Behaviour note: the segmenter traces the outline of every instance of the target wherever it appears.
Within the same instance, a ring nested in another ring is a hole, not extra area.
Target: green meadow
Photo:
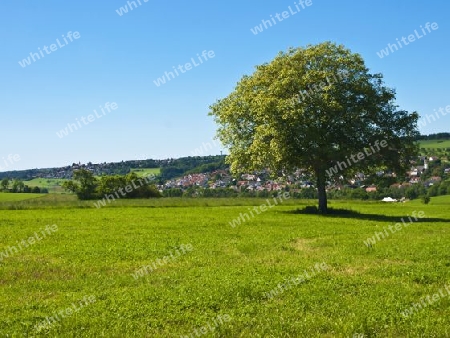
[[[41,194],[27,193],[8,193],[0,192],[0,205],[3,203],[15,202],[19,201],[23,201],[31,199],[34,199],[45,195]]]
[[[138,176],[142,177],[143,176],[155,175],[159,175],[161,170],[160,168],[140,168],[138,169],[131,169],[131,172],[135,172]]]
[[[64,181],[67,181],[64,179],[58,179],[40,178],[37,178],[23,182],[30,187],[34,187],[37,186],[41,188],[47,188],[50,194],[51,193],[63,193],[64,191],[61,186]]]
[[[300,214],[297,210],[316,201],[288,200],[257,214],[254,208],[269,203],[263,199],[187,199],[119,200],[98,210],[90,202],[79,202],[72,195],[50,195],[22,202],[3,201],[0,205],[0,336],[11,337],[354,337],[450,337],[450,295],[443,290],[450,285],[450,196],[436,197],[427,206],[417,201],[400,204],[384,204],[380,202],[331,201],[332,208],[353,210],[353,213],[327,216]],[[386,230],[408,216],[421,211],[424,215],[393,233]],[[42,233],[48,225],[56,225],[58,229],[26,247],[20,242]],[[363,243],[377,231],[390,234],[368,246]],[[229,223],[244,214],[250,215],[234,229]],[[325,264],[327,269],[311,273],[318,264]],[[39,327],[49,316],[51,325]],[[417,309],[404,316],[415,302]],[[10,246],[16,246],[17,251],[11,253]]]
[[[450,148],[450,140],[421,140],[420,143],[420,148],[431,149]]]

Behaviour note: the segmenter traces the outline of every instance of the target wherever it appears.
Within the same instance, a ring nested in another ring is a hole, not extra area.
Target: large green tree
[[[20,179],[14,179],[12,183],[12,192],[17,193],[23,192],[25,185]]]
[[[368,173],[385,168],[391,169],[399,176],[408,166],[410,157],[418,151],[413,139],[418,136],[417,125],[418,113],[399,110],[395,103],[395,90],[384,86],[382,74],[371,74],[360,55],[334,43],[327,42],[281,52],[273,61],[256,67],[256,71],[250,76],[244,76],[231,94],[212,105],[210,113],[219,126],[218,138],[229,150],[228,162],[233,172],[257,170],[268,167],[272,172],[289,171],[299,168],[308,169],[316,178],[319,200],[319,212],[327,213],[327,200],[326,189],[327,181],[341,176],[346,177],[360,171]]]
[[[0,184],[1,187],[3,191],[7,191],[9,184],[9,179],[5,177],[6,178],[3,178]]]
[[[62,188],[77,194],[78,198],[81,200],[87,200],[91,199],[96,198],[95,194],[98,181],[91,171],[85,169],[75,170],[74,172],[72,181],[66,181],[62,184]]]

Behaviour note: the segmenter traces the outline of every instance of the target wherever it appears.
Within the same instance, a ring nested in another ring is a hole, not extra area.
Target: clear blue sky
[[[313,0],[311,5],[256,35],[249,30],[278,13],[295,8],[298,0],[266,1],[247,0],[211,1],[140,1],[141,5],[121,16],[115,11],[127,4],[126,0],[94,1],[75,1],[45,0],[39,1],[3,0],[0,15],[0,35],[2,43],[0,58],[0,107],[3,118],[0,151],[0,171],[69,165],[74,162],[106,162],[135,159],[189,156],[204,143],[212,143],[216,127],[212,119],[207,115],[209,105],[230,93],[243,74],[251,74],[256,65],[269,61],[281,50],[330,40],[341,44],[362,55],[371,71],[384,73],[386,84],[397,89],[397,102],[402,109],[430,115],[436,109],[450,105],[449,28],[447,23],[450,10],[450,2],[442,0],[428,1],[386,0],[370,1],[340,0]],[[186,63],[204,51],[214,51],[215,57],[158,87],[153,82],[175,66]],[[439,28],[383,58],[378,57],[378,52],[402,37],[412,34],[427,23],[437,22]],[[95,117],[81,128],[61,138],[55,133],[82,118],[94,113],[94,108],[101,118]],[[450,114],[420,130],[424,133],[450,131]],[[18,63],[45,46],[49,53],[23,67]],[[119,107],[104,116],[98,108],[108,102],[115,103]],[[78,39],[63,41],[69,31],[79,33]],[[19,161],[4,162],[9,154],[21,156]],[[217,146],[203,154],[219,154],[222,149]]]

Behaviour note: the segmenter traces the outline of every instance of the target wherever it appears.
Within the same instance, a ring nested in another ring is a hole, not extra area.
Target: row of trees
[[[366,200],[371,200],[378,201],[385,197],[391,197],[397,199],[405,198],[410,199],[417,199],[426,196],[431,197],[441,195],[450,195],[450,181],[446,181],[435,184],[428,189],[420,184],[416,184],[404,187],[394,187],[382,188],[375,192],[367,192],[362,188],[346,188],[339,190],[333,190],[328,192],[329,199],[343,199]],[[270,198],[278,195],[279,191],[250,191],[248,190],[240,192],[233,189],[227,188],[206,189],[198,187],[191,187],[187,189],[175,188],[163,190],[163,197],[211,197],[215,198],[244,197]],[[295,189],[295,191],[287,189],[290,193],[292,198],[301,199],[318,199],[317,189],[312,188]]]
[[[329,197],[332,199],[349,199],[372,200],[380,200],[385,197],[391,197],[397,199],[405,198],[410,199],[416,199],[426,197],[431,197],[443,195],[450,195],[450,181],[442,181],[434,184],[427,189],[421,184],[415,184],[401,188],[396,187],[380,189],[375,192],[367,192],[363,189],[359,188],[353,189],[346,189],[329,192]]]
[[[48,193],[48,189],[37,187],[39,186],[30,187],[23,182],[23,181],[19,179],[15,179],[3,178],[0,183],[0,185],[1,191],[5,192],[18,193]]]
[[[421,135],[416,138],[419,140],[437,140],[446,139],[450,139],[450,133],[446,132],[442,132],[444,133],[438,133],[427,135]]]
[[[150,179],[138,177],[136,173],[130,173],[124,176],[117,175],[96,177],[94,175],[91,171],[85,169],[81,169],[74,172],[73,180],[66,181],[61,185],[65,190],[76,194],[80,200],[101,199],[108,195],[116,196],[118,198],[146,198],[161,197],[161,195],[154,185],[152,184]]]

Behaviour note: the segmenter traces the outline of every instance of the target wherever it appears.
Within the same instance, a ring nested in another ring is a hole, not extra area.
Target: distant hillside
[[[154,159],[125,161],[118,162],[94,164],[90,162],[86,164],[77,163],[64,167],[36,169],[32,169],[17,171],[0,172],[0,180],[6,178],[26,180],[30,180],[42,178],[49,179],[71,179],[75,170],[83,168],[92,171],[96,176],[117,174],[124,175],[132,171],[137,171],[140,169],[153,169],[145,171],[156,173],[160,171],[161,179],[169,179],[189,173],[200,172],[206,172],[227,167],[224,163],[225,155],[219,155],[217,156],[205,156],[187,157],[176,159],[152,160]]]
[[[229,167],[225,162],[225,155],[218,155],[216,156],[192,157],[181,158],[173,160],[166,164],[161,167],[161,172],[160,176],[162,181],[164,181],[183,176],[187,174],[202,173],[208,173],[220,169],[225,169]]]
[[[221,169],[226,169],[230,167],[225,162],[225,155],[217,155],[215,156],[204,156],[186,157],[175,159],[154,160],[154,159],[124,161],[118,162],[94,164],[90,162],[86,164],[77,163],[64,167],[36,169],[32,169],[17,171],[0,172],[0,180],[6,178],[28,180],[43,178],[48,179],[71,179],[75,170],[83,168],[92,171],[96,176],[117,174],[122,175],[141,169],[148,169],[146,173],[155,172],[160,172],[159,176],[161,181],[165,181],[188,174],[199,173],[206,173]],[[436,133],[438,134],[420,135],[417,140],[420,144],[421,154],[443,156],[450,152],[450,133]]]
[[[424,156],[436,156],[443,159],[447,161],[450,156],[450,133],[436,133],[438,134],[421,135],[418,140],[420,150],[420,154]]]
[[[444,133],[440,133],[425,135],[420,135],[418,138],[418,140],[450,140],[450,133],[446,132],[442,132]]]

